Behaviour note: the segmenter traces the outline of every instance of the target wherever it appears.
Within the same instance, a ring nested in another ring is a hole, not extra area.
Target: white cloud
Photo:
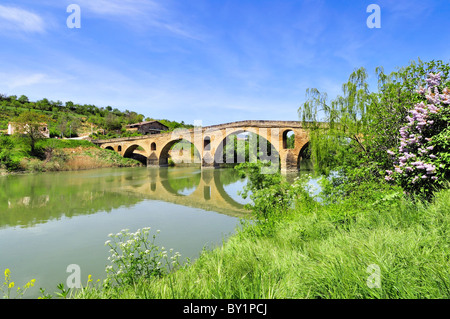
[[[31,33],[41,33],[45,31],[45,24],[43,19],[38,15],[29,11],[15,7],[11,7],[0,5],[0,32],[5,31],[17,31]]]
[[[31,73],[25,72],[17,73],[13,72],[11,73],[0,73],[0,86],[8,88],[10,90],[14,90],[18,88],[29,87],[36,86],[34,85],[49,84],[60,82],[55,78],[53,78],[46,74],[42,73]]]

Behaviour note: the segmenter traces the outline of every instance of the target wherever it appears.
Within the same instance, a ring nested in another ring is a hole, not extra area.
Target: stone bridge
[[[194,145],[197,155],[191,162],[201,164],[202,168],[209,167],[218,167],[222,164],[248,162],[256,162],[257,159],[270,161],[282,170],[297,170],[309,140],[308,132],[302,127],[302,123],[298,121],[241,121],[204,127],[197,125],[192,129],[177,129],[171,132],[134,137],[120,138],[104,140],[93,140],[92,142],[103,148],[113,150],[125,157],[131,157],[137,153],[145,157],[148,166],[167,166],[171,157],[175,163],[183,161],[187,162],[186,154],[182,155],[183,149],[175,152],[171,149],[176,143],[185,140]],[[230,152],[223,153],[230,146],[234,147],[235,143],[233,139],[239,135],[237,142],[238,149],[247,139],[249,147],[249,158],[245,159],[241,154],[229,156]],[[288,137],[294,133],[294,143],[293,148],[288,148]],[[255,133],[246,135],[241,133]]]

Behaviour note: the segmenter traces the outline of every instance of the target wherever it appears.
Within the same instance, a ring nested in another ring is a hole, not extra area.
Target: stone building
[[[137,131],[142,134],[157,134],[168,130],[169,128],[165,125],[159,122],[159,121],[154,120],[152,121],[148,121],[137,123],[127,125],[126,128],[127,131]]]
[[[12,135],[20,130],[19,124],[11,122],[9,123],[8,124],[8,129],[7,133],[8,135]],[[39,129],[40,133],[46,138],[50,138],[50,134],[48,128],[48,124],[46,123],[41,123]]]

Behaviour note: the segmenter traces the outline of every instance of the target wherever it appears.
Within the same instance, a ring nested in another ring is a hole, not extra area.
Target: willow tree
[[[306,93],[306,101],[299,109],[299,114],[304,126],[309,130],[310,137],[311,157],[318,172],[327,174],[332,170],[344,167],[346,165],[354,165],[357,158],[353,155],[360,154],[363,158],[366,154],[367,150],[364,144],[364,139],[368,132],[367,128],[372,116],[371,106],[375,97],[369,92],[367,80],[367,72],[363,67],[354,71],[350,76],[348,82],[342,85],[343,94],[338,96],[334,100],[328,101],[327,93],[322,93],[316,89],[308,89]]]

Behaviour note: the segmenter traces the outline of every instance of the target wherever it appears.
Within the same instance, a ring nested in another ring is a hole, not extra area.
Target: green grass
[[[404,198],[391,190],[369,195],[375,199],[362,201],[356,196],[336,204],[323,205],[319,204],[300,206],[275,223],[271,232],[265,233],[256,226],[246,225],[219,248],[212,250],[205,250],[196,261],[162,278],[156,278],[137,285],[106,289],[88,287],[76,298],[244,298],[344,298],[348,299],[367,298],[450,298],[450,189],[438,191],[433,202],[425,203]],[[367,267],[374,264],[379,267],[381,288],[370,288],[367,283],[370,274]]]
[[[55,139],[51,138],[53,139],[46,139],[40,140],[38,145],[42,148],[50,147],[56,149],[68,148],[85,147],[92,147],[95,145],[89,141],[85,140],[81,140],[61,139]]]

